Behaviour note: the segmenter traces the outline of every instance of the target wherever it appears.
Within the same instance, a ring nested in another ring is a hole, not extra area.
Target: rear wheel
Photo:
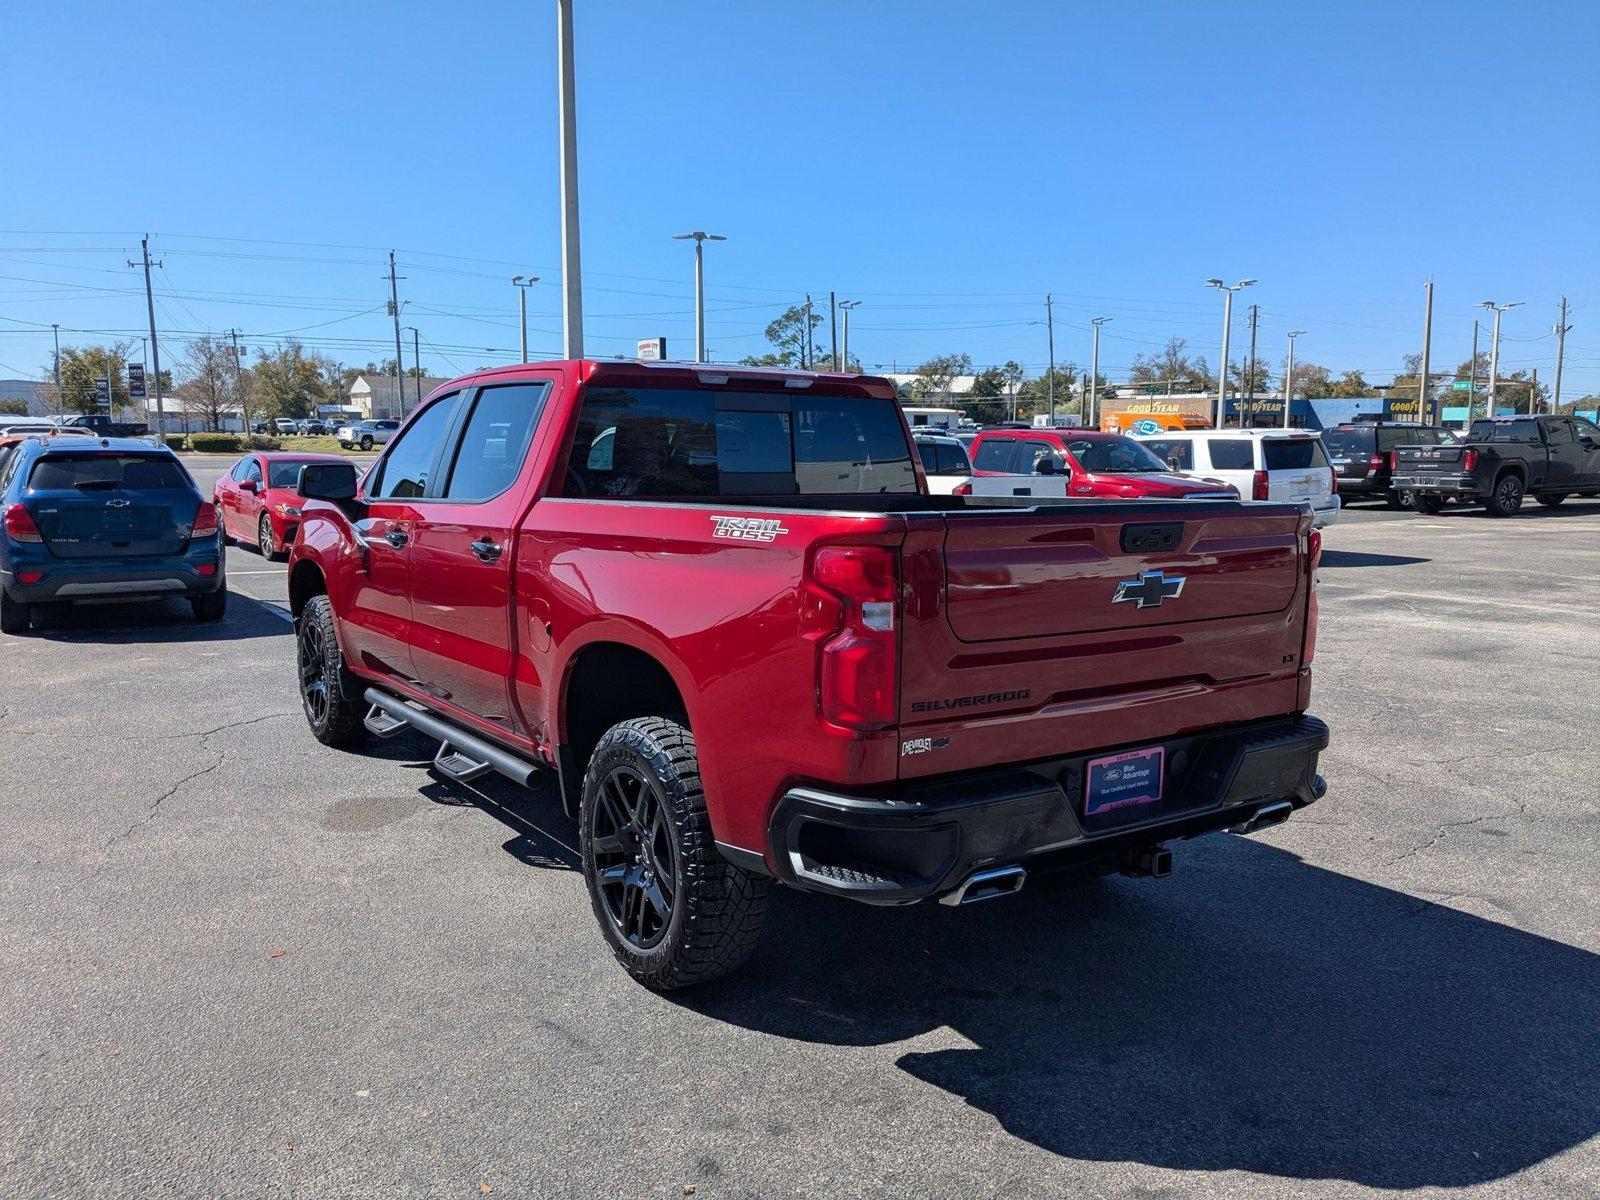
[[[14,599],[0,588],[0,632],[15,634],[26,632],[29,628],[32,620],[32,605]]]
[[[307,603],[299,618],[297,640],[300,686],[304,711],[313,735],[326,746],[352,745],[366,740],[370,734],[363,722],[360,682],[345,668],[336,635],[333,611],[327,595],[317,595]]]
[[[1404,492],[1391,488],[1386,491],[1384,497],[1387,507],[1392,510],[1398,510],[1409,509],[1413,507],[1412,499],[1413,493]]]
[[[1429,515],[1437,514],[1444,507],[1445,501],[1443,497],[1424,493],[1416,493],[1413,497],[1412,507],[1417,512]]]
[[[704,798],[693,734],[680,723],[659,716],[628,720],[611,728],[599,741],[586,770],[579,817],[581,857],[593,911],[616,958],[637,981],[655,990],[674,990],[726,976],[743,964],[757,946],[770,881],[731,865],[716,849]]]
[[[220,621],[225,615],[227,603],[227,592],[225,586],[214,592],[191,597],[190,601],[194,617],[198,622],[209,623]]]
[[[1562,493],[1555,494],[1541,494],[1536,497],[1537,502],[1543,506],[1552,508],[1559,505],[1568,498],[1568,494]]]
[[[374,442],[373,438],[369,435],[364,435],[360,440],[360,448],[364,451],[369,451],[373,448]]]
[[[1521,477],[1513,473],[1507,473],[1496,480],[1494,487],[1485,501],[1485,510],[1488,515],[1496,517],[1503,517],[1515,514],[1521,507],[1524,496],[1524,487]]]

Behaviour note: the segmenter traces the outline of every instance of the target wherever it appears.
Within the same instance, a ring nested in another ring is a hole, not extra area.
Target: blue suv
[[[216,511],[171,450],[139,440],[41,437],[16,442],[0,453],[0,632],[19,633],[28,629],[36,605],[139,600],[186,596],[198,621],[220,621],[226,610],[225,564]]]

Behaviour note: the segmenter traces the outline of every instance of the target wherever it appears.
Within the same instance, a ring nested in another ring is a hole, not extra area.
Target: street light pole
[[[413,363],[416,374],[414,378],[414,399],[413,410],[420,406],[422,396],[420,387],[421,379],[419,340],[419,330],[415,327],[404,327],[413,333]],[[401,400],[402,416],[404,413],[403,394]]]
[[[560,178],[562,201],[562,261],[564,356],[569,359],[582,359],[584,352],[576,121],[572,0],[558,0],[559,119],[561,151]]]
[[[1224,323],[1221,350],[1222,361],[1219,371],[1219,382],[1215,422],[1218,429],[1225,427],[1227,380],[1229,363],[1231,328],[1231,310],[1233,293],[1256,283],[1254,279],[1242,280],[1232,285],[1227,285],[1221,279],[1213,278],[1206,281],[1207,286],[1211,286],[1225,293]]]
[[[726,237],[697,230],[689,233],[674,235],[674,240],[694,240],[695,326],[695,361],[701,363],[706,362],[705,339],[703,257],[703,242],[708,241],[726,241]]]
[[[54,378],[57,397],[57,407],[58,413],[63,412],[61,392],[59,335],[59,324],[52,324],[55,345],[54,360]],[[1558,382],[1560,377],[1560,369],[1558,364],[1557,376]]]
[[[1494,417],[1497,411],[1498,357],[1498,348],[1500,337],[1501,315],[1506,311],[1524,302],[1514,302],[1498,305],[1491,300],[1481,301],[1481,306],[1493,312],[1494,318],[1492,329],[1488,401],[1488,415]],[[1532,405],[1530,392],[1530,411]]]
[[[1290,415],[1292,398],[1295,339],[1306,331],[1290,331],[1288,335],[1288,350],[1284,389],[1282,426],[1286,429],[1290,427]]]
[[[538,277],[517,275],[512,277],[511,283],[519,290],[520,345],[521,362],[526,364],[529,360],[526,301],[527,290],[540,281]]]
[[[842,312],[842,349],[843,359],[839,369],[843,371],[849,371],[849,321],[850,313],[862,303],[858,300],[842,300],[837,303]]]
[[[1433,282],[1430,277],[1425,284],[1425,308],[1424,341],[1421,354],[1418,412],[1418,424],[1429,425],[1429,387],[1431,344],[1431,332],[1433,301]]]
[[[1113,319],[1109,317],[1100,316],[1092,318],[1093,331],[1090,381],[1091,393],[1087,418],[1088,428],[1097,428],[1097,406],[1099,373],[1098,362],[1100,335],[1101,327]]]

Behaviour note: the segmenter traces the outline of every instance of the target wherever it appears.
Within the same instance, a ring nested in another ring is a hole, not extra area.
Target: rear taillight
[[[207,537],[215,534],[218,528],[216,510],[214,504],[208,501],[202,501],[198,507],[191,531],[191,537]]]
[[[970,496],[973,494],[972,483],[969,481],[956,485],[952,490],[952,495],[961,496]]]
[[[1478,454],[1476,450],[1472,449],[1468,449],[1463,452],[1462,461],[1462,471],[1469,473],[1475,471],[1477,464]]]
[[[42,537],[31,513],[22,503],[13,503],[6,508],[4,515],[4,525],[6,537],[14,543],[42,543]]]
[[[1383,469],[1385,465],[1385,457],[1381,454],[1375,453],[1369,456],[1368,465],[1369,471],[1379,471]]]
[[[1310,586],[1302,665],[1309,665],[1314,659],[1319,620],[1318,575],[1323,538],[1320,530],[1312,529],[1308,536],[1308,549]]]
[[[1268,473],[1263,470],[1254,471],[1252,486],[1252,499],[1256,501],[1263,501],[1269,499],[1268,480]]]
[[[895,551],[878,546],[825,546],[817,550],[811,563],[811,582],[820,604],[819,699],[822,716],[830,723],[852,729],[873,730],[894,724],[897,717],[897,625],[898,604]]]
[[[1396,469],[1397,463],[1397,451],[1392,451],[1387,453],[1387,462],[1389,470],[1392,472]]]

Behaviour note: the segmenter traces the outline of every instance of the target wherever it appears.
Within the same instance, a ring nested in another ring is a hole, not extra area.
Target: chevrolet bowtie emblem
[[[1168,577],[1161,571],[1141,571],[1137,578],[1118,582],[1112,603],[1132,602],[1140,609],[1162,605],[1165,600],[1178,598],[1183,590],[1187,578],[1180,576]]]

